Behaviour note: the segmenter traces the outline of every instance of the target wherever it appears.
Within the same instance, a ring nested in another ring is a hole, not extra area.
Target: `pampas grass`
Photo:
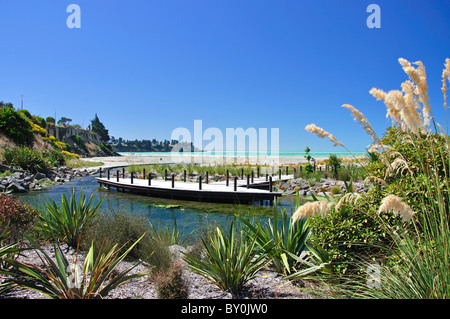
[[[312,202],[310,202],[303,205],[299,207],[292,217],[294,223],[301,219],[306,219],[314,214],[316,214],[320,216],[326,216],[334,206],[335,204],[334,202],[316,201]]]
[[[354,118],[363,128],[366,132],[372,139],[374,143],[378,143],[380,141],[379,140],[375,132],[369,122],[363,114],[357,109],[351,105],[349,104],[345,104],[341,106],[351,111]]]
[[[403,221],[410,221],[415,213],[408,204],[404,202],[401,198],[395,195],[388,195],[382,199],[381,204],[378,211],[379,213],[392,211],[396,217],[397,216],[399,215],[402,217]]]
[[[305,127],[305,130],[309,131],[309,132],[317,135],[318,137],[324,139],[322,138],[328,137],[331,142],[335,143],[334,146],[343,146],[343,144],[336,139],[332,134],[319,127],[314,124],[310,124]]]

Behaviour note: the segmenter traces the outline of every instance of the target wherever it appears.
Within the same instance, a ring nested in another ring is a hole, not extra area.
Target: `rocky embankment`
[[[67,167],[61,167],[52,169],[45,173],[39,173],[33,174],[27,171],[13,168],[5,165],[0,164],[0,173],[3,173],[0,179],[0,192],[13,193],[22,193],[34,190],[39,190],[48,186],[49,186],[70,181],[76,178],[79,178],[90,175],[88,169],[75,169]]]
[[[304,179],[305,178],[297,178],[285,182],[281,182],[276,185],[277,191],[288,195],[295,194],[299,194],[304,196],[319,195],[323,195],[324,193],[329,196],[335,196],[343,194],[347,192],[347,187],[344,181],[337,180],[328,178],[326,179],[322,178],[320,181]],[[353,192],[360,193],[364,193],[368,192],[370,188],[370,184],[361,180],[356,181],[352,182]],[[348,186],[351,183],[347,182]]]

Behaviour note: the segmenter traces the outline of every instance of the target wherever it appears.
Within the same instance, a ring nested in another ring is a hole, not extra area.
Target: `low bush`
[[[131,258],[144,260],[153,266],[155,271],[169,268],[172,261],[172,255],[166,246],[153,238],[152,231],[147,225],[147,220],[140,216],[132,215],[120,211],[118,212],[112,212],[107,215],[102,216],[102,218],[88,229],[85,236],[80,243],[80,247],[85,251],[93,241],[96,250],[98,251],[111,249],[116,244],[120,246],[123,250],[128,248],[130,245],[144,234],[146,235],[133,248],[128,255]]]
[[[17,198],[11,195],[0,194],[0,219],[2,219],[2,223],[0,226],[0,231],[4,230],[5,226],[9,224],[10,237],[10,241],[18,241],[22,237],[23,233],[31,229],[35,222],[39,214],[39,212],[35,209],[29,205],[22,202]]]
[[[46,153],[23,146],[18,147],[3,149],[2,156],[3,160],[5,164],[15,166],[21,169],[29,171],[32,173],[42,172],[45,173],[51,168],[51,164],[48,158]]]
[[[29,121],[17,112],[12,108],[6,107],[2,107],[0,110],[0,130],[4,135],[13,140],[16,144],[23,145],[32,145],[34,140],[34,136],[32,131],[32,127]]]
[[[179,262],[174,262],[165,270],[161,270],[152,275],[152,278],[156,284],[157,298],[162,299],[187,299],[189,294],[189,288],[188,283],[186,279],[183,275],[183,265]]]

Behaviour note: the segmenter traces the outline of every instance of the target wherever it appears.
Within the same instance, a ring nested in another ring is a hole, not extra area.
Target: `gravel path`
[[[282,277],[267,269],[263,269],[258,273],[257,277],[247,284],[242,295],[242,299],[313,299],[310,295],[302,290],[302,288],[287,281],[282,280]],[[156,286],[149,276],[146,276],[134,279],[118,287],[109,294],[105,299],[157,299]],[[189,286],[189,299],[232,299],[231,294],[222,291],[206,279],[184,268],[183,275]],[[32,290],[15,288],[0,295],[0,299],[44,299],[48,298],[37,292]],[[42,267],[42,263],[34,250],[23,251],[23,256],[19,257],[18,260]],[[67,252],[67,258],[70,262],[74,254],[74,250],[68,249],[66,245],[62,245],[63,252]],[[52,244],[43,246],[44,251],[52,257],[54,257],[54,253]],[[119,270],[129,268],[133,263],[125,261],[118,266]],[[145,265],[139,265],[132,272],[140,272],[146,270]],[[82,265],[83,260],[83,256],[79,256],[78,264]]]

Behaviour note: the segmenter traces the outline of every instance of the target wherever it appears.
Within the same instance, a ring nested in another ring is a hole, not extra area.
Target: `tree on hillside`
[[[58,122],[57,124],[60,125],[66,125],[71,124],[69,123],[73,120],[72,119],[65,117],[61,117],[61,118]]]
[[[96,133],[100,136],[100,141],[104,144],[108,143],[110,139],[109,133],[108,131],[103,124],[104,123],[101,123],[97,115],[98,114],[95,114],[95,118],[92,120],[91,121],[91,130]]]
[[[55,124],[56,122],[54,118],[52,117],[47,117],[46,120],[47,123]]]
[[[13,104],[9,102],[7,103],[3,102],[5,101],[0,101],[0,108],[5,107],[13,108]]]

